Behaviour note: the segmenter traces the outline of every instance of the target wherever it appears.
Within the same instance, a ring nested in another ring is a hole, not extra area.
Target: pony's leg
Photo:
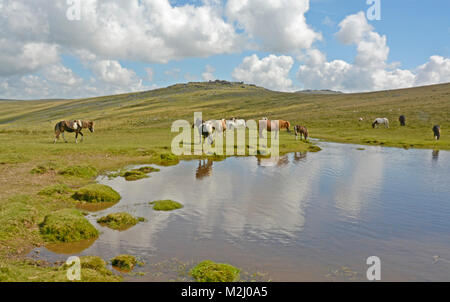
[[[76,132],[76,138],[75,136],[76,141],[75,139],[76,143],[78,143],[77,139],[78,135],[78,132]]]
[[[83,142],[84,138],[84,136],[82,132],[80,130],[79,134],[81,135],[81,142]]]
[[[67,143],[67,139],[66,141],[64,132],[62,132],[62,136],[65,142],[66,143]]]
[[[58,131],[55,132],[54,145],[59,138],[60,132]]]
[[[201,126],[197,127],[197,128],[199,136],[199,143],[202,144],[202,133]]]

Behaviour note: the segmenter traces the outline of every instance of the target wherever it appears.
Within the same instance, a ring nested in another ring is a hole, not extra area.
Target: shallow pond
[[[136,255],[149,264],[156,263],[175,258],[182,262],[195,262],[206,259],[229,263],[249,272],[265,272],[273,281],[309,281],[366,280],[366,258],[377,255],[381,260],[381,278],[385,281],[433,280],[450,281],[450,152],[425,150],[409,150],[368,146],[362,146],[321,142],[322,151],[317,153],[292,153],[273,161],[254,158],[228,158],[222,162],[200,161],[185,161],[173,167],[161,167],[161,172],[151,173],[150,178],[129,182],[121,178],[109,179],[105,177],[99,178],[99,182],[113,187],[124,197],[116,206],[87,216],[101,232],[100,238],[79,254],[86,255],[98,255],[106,259],[125,253]],[[145,217],[148,221],[121,232],[102,227],[95,222],[98,217],[117,211],[125,211],[136,216]],[[184,208],[171,212],[155,212],[147,202],[161,199],[171,199],[184,203]],[[149,273],[138,280],[166,280],[168,276]],[[54,259],[67,257],[42,249],[40,256]],[[140,271],[151,271],[153,267],[145,265]]]

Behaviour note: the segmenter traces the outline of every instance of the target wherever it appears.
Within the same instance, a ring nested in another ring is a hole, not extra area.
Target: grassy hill
[[[26,131],[30,132],[39,129],[39,132],[46,133],[51,137],[54,124],[61,119],[92,119],[96,121],[98,130],[127,129],[169,128],[172,122],[177,119],[192,120],[194,111],[202,111],[205,118],[226,118],[233,116],[248,119],[258,119],[264,116],[274,119],[287,119],[293,124],[307,125],[313,137],[330,140],[382,144],[392,146],[426,148],[450,149],[450,137],[445,135],[445,130],[450,128],[450,84],[446,84],[408,89],[356,94],[305,94],[273,92],[257,86],[236,83],[212,82],[201,83],[178,84],[169,87],[150,91],[85,99],[17,102],[19,101],[3,101],[0,107],[0,132]],[[391,130],[374,130],[369,126],[375,117],[388,117],[391,122]],[[441,142],[434,142],[431,129],[434,124],[440,124],[444,134]],[[400,128],[397,121],[400,114],[407,115],[407,128]],[[358,123],[360,117],[364,117],[364,122]]]

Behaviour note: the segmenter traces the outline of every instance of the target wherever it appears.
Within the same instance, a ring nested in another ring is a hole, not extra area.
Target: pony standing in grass
[[[259,134],[260,138],[264,138],[263,136],[263,132],[264,128],[268,132],[275,132],[275,138],[277,138],[280,130],[285,129],[289,132],[290,132],[290,122],[282,120],[274,121],[264,119],[259,121],[258,126],[259,124]]]
[[[432,130],[433,130],[434,136],[436,140],[439,140],[439,138],[440,140],[441,130],[439,125],[435,125]]]
[[[372,123],[372,127],[374,128],[381,124],[385,126],[385,128],[389,128],[389,120],[386,118],[378,118]]]
[[[302,136],[304,137],[305,141],[307,141],[309,134],[309,133],[306,127],[304,126],[297,125],[294,127],[295,137],[297,141],[298,137],[299,136],[300,136],[300,140],[302,140]]]
[[[89,129],[92,134],[94,131],[94,122],[92,121],[84,121],[78,120],[68,121],[66,120],[58,122],[55,126],[55,135],[54,144],[58,140],[60,135],[62,134],[63,139],[67,144],[67,140],[65,139],[64,132],[68,132],[71,133],[75,132],[76,134],[75,139],[76,137],[76,143],[78,143],[77,138],[80,133],[82,137],[81,141],[83,141],[84,136],[82,132],[81,133],[82,129]]]

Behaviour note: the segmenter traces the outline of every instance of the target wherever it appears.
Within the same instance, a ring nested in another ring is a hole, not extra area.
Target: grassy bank
[[[61,209],[75,208],[76,202],[69,196],[81,187],[92,183],[96,175],[120,169],[129,164],[176,164],[180,158],[170,155],[171,142],[176,133],[171,133],[170,128],[173,121],[183,118],[193,123],[193,113],[200,111],[205,119],[219,118],[235,116],[246,119],[256,119],[266,116],[272,119],[287,119],[293,124],[307,125],[312,137],[334,141],[414,148],[424,148],[450,150],[450,136],[445,133],[450,127],[450,84],[402,90],[361,94],[316,95],[272,92],[259,87],[244,85],[224,85],[213,83],[196,83],[187,85],[181,84],[167,88],[147,92],[78,100],[52,101],[1,101],[0,106],[0,267],[7,267],[6,271],[13,270],[13,266],[17,265],[23,276],[35,275],[25,273],[28,264],[22,261],[31,248],[45,243],[39,232],[39,226],[47,216]],[[85,132],[84,143],[75,144],[73,134],[67,134],[68,143],[53,144],[53,127],[58,120],[75,118],[96,120],[95,134]],[[314,144],[295,141],[294,135],[282,131],[280,138],[280,149],[281,153],[311,151],[315,150]],[[391,121],[391,129],[372,129],[371,122],[375,117],[388,117]],[[443,132],[441,142],[434,141],[431,129],[434,124],[440,124]],[[407,116],[407,127],[399,127],[397,120],[400,113]],[[39,268],[46,280],[59,274],[47,273],[51,268]],[[51,187],[60,184],[66,185],[59,187]],[[29,268],[34,272],[34,264]]]

